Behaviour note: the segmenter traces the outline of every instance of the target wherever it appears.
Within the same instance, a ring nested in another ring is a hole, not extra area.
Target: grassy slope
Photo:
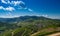
[[[41,30],[31,35],[32,36],[44,36],[55,33],[60,32],[60,27],[56,27],[58,28],[49,28]]]
[[[52,32],[60,31],[58,27],[60,27],[59,24],[60,26],[60,21],[56,20],[48,19],[35,19],[37,20],[30,18],[32,19],[30,19],[23,21],[20,22],[15,25],[19,26],[17,28],[13,30],[14,29],[11,30],[10,28],[9,30],[4,32],[3,34],[2,32],[2,36],[12,36],[12,32],[13,32],[13,36],[42,36],[43,34],[43,36],[47,34],[54,33]],[[58,28],[58,30],[55,29]],[[14,28],[15,28],[15,27],[14,26]]]

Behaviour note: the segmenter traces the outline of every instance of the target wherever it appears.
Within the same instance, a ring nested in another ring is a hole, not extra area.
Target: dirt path
[[[60,36],[60,31],[59,33],[52,34],[50,35],[46,35],[49,36]]]
[[[37,32],[31,35],[31,36],[35,36],[40,33],[40,32],[41,31]]]
[[[60,31],[60,27],[56,28],[49,28],[41,30],[33,34],[30,35],[33,36],[37,36],[39,34],[43,34],[44,31],[44,33],[47,32],[45,33],[49,32]],[[45,36],[60,36],[60,32],[56,33],[55,33],[48,35]]]

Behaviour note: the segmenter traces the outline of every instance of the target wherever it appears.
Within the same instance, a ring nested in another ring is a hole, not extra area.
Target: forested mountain
[[[36,19],[34,20],[39,19],[48,19],[50,18],[46,18],[42,16],[19,16],[21,17],[9,18],[0,18],[0,21],[3,22],[13,22],[20,21],[18,22],[23,21],[29,19]]]
[[[10,18],[0,18],[0,36],[42,36],[43,35],[44,36],[50,33],[50,34],[56,32],[60,32],[60,28],[59,30],[60,26],[60,20],[58,19],[52,19],[40,16],[20,16],[22,17]],[[50,31],[49,32],[49,30],[50,30]],[[46,31],[46,32],[45,33],[45,31]],[[35,35],[35,33],[36,33],[36,34]]]

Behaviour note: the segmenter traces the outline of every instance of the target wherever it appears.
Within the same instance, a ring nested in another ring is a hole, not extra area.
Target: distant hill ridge
[[[19,16],[21,17],[9,18],[0,18],[0,22],[14,22],[23,21],[29,19],[36,19],[34,20],[39,19],[49,19],[51,18],[47,18],[42,16]],[[58,18],[57,20],[59,20]]]
[[[0,18],[0,22],[11,22],[22,21],[32,18],[33,19],[48,19],[42,16],[19,16],[21,17],[9,18]]]

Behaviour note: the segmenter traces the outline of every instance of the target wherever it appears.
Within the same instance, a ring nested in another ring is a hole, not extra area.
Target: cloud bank
[[[25,3],[22,1],[15,1],[5,0],[1,0],[2,3],[5,4],[13,5],[13,7],[11,6],[7,6],[6,8],[2,6],[0,6],[0,10],[1,9],[5,11],[6,10],[7,11],[11,11],[16,10],[15,6],[19,7],[17,8],[18,10],[21,9],[27,10],[26,9],[31,12],[34,11],[32,9],[24,7],[25,6]],[[23,4],[24,6],[22,6]],[[21,6],[21,4],[22,4],[22,5]]]
[[[0,9],[8,11],[12,11],[16,9],[15,8],[8,6],[10,7],[5,8],[2,6],[0,6]]]

